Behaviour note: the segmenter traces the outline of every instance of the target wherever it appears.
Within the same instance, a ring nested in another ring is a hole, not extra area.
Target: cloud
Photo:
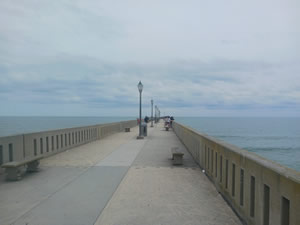
[[[137,83],[141,80],[144,84],[143,99],[145,110],[149,110],[150,98],[154,99],[156,104],[165,109],[183,115],[220,115],[241,112],[271,114],[293,115],[299,112],[300,87],[298,83],[300,71],[300,28],[300,20],[297,10],[300,2],[289,0],[238,2],[234,0],[225,3],[221,1],[213,2],[191,0],[188,4],[178,1],[161,1],[141,2],[136,0],[111,2],[112,1],[42,1],[32,0],[16,2],[2,0],[0,6],[0,99],[6,108],[0,111],[0,115],[30,113],[30,107],[36,114],[59,114],[64,107],[63,114],[89,115],[110,114],[109,112],[135,114],[138,101]]]
[[[234,60],[241,58],[245,60],[281,61],[295,58],[299,59],[299,51],[295,51],[296,46],[299,50],[300,26],[298,10],[299,5],[297,1],[288,0],[243,2],[243,5],[234,0],[213,2],[208,2],[192,0],[187,4],[180,1],[162,1],[141,2],[133,0],[129,1],[117,1],[113,3],[106,1],[97,2],[89,0],[83,2],[65,1],[46,1],[40,2],[35,0],[21,1],[16,4],[12,1],[4,0],[0,4],[0,50],[6,53],[0,56],[1,61],[16,62],[35,61],[65,53],[71,55],[83,55],[104,60],[123,62],[129,61],[142,63],[146,61],[151,61],[156,63],[184,59],[213,60],[218,57]],[[235,42],[235,46],[224,44],[225,39],[227,44]]]
[[[94,108],[100,111],[104,107],[108,107],[114,110],[131,107],[133,113],[138,103],[138,93],[136,85],[140,79],[144,84],[143,99],[146,104],[150,103],[151,98],[154,98],[156,103],[162,107],[172,109],[179,108],[197,108],[201,107],[210,110],[226,109],[237,110],[256,108],[260,106],[268,106],[271,110],[275,107],[290,107],[300,105],[300,86],[293,80],[297,79],[298,74],[290,73],[288,65],[273,65],[268,63],[219,60],[207,63],[194,61],[183,61],[164,64],[155,64],[145,65],[129,63],[125,64],[109,63],[100,62],[96,59],[82,60],[82,58],[68,57],[55,60],[48,64],[1,66],[3,72],[0,84],[0,100],[5,101],[8,97],[9,101],[44,105],[50,109],[52,105],[77,104]]]

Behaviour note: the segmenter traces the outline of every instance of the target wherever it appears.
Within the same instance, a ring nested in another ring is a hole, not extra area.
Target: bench
[[[130,132],[130,127],[126,127],[125,130],[125,132]]]
[[[21,167],[27,165],[26,172],[38,172],[39,160],[43,158],[43,156],[38,156],[36,157],[35,157],[23,160],[18,162],[18,161],[9,162],[2,165],[0,166],[3,168],[5,168],[6,178],[6,180],[12,181],[16,181],[21,179],[21,175],[22,171],[21,172]]]
[[[172,147],[174,148],[171,148],[172,155],[173,165],[182,165],[183,163],[183,157],[184,153],[177,147]]]

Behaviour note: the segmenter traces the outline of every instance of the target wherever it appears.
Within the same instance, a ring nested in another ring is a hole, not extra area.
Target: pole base
[[[144,139],[144,136],[137,136],[137,139]]]

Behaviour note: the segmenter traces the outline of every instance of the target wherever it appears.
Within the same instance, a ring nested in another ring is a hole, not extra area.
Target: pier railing
[[[137,120],[131,120],[129,121],[124,121],[120,122],[80,127],[71,128],[55,130],[24,134],[4,137],[0,137],[0,166],[4,163],[12,161],[21,161],[24,159],[32,157],[41,155],[46,157],[66,150],[72,148],[97,140],[114,133],[123,131],[127,127],[132,127],[137,126]],[[0,172],[1,174],[1,167]]]
[[[215,185],[217,189],[240,217],[243,220],[248,224],[265,225],[300,225],[300,172],[287,168],[269,160],[235,146],[196,131],[190,128],[174,122],[173,127],[176,134],[183,143],[206,174]]]

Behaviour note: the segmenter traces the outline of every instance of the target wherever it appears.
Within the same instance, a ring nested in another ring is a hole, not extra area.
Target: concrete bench
[[[181,150],[177,147],[173,147],[171,150],[172,154],[172,158],[174,166],[175,165],[182,165],[183,163],[183,156],[184,154],[182,150]]]
[[[5,170],[6,176],[6,180],[12,181],[16,181],[21,179],[21,175],[22,171],[21,172],[21,167],[27,165],[26,172],[38,172],[39,160],[43,158],[43,156],[38,156],[36,157],[35,157],[23,160],[18,162],[18,161],[9,162],[2,165],[1,167],[6,169]]]
[[[125,132],[130,132],[130,127],[126,127],[125,130]]]

